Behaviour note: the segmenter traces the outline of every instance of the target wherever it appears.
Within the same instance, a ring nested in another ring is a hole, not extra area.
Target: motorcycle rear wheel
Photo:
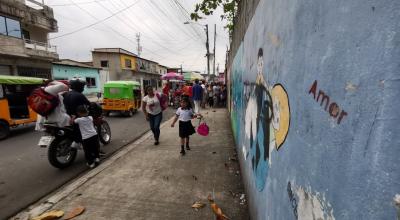
[[[100,142],[105,145],[109,144],[111,141],[111,129],[107,121],[103,121],[98,127],[97,125],[97,130],[99,137]]]
[[[77,153],[77,149],[73,148],[71,148],[72,140],[68,139],[55,139],[50,145],[48,149],[48,157],[49,163],[53,166],[57,168],[62,169],[69,167],[74,161],[76,159]]]

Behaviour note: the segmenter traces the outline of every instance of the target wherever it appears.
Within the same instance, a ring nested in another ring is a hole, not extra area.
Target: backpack
[[[47,116],[52,113],[52,112],[59,104],[59,98],[45,91],[44,88],[38,88],[34,90],[28,98],[28,104],[31,109],[38,114],[42,116]]]
[[[156,93],[156,95],[160,103],[160,104],[162,111],[166,110],[168,107],[168,105],[167,100],[165,95],[161,95],[160,97],[160,94]]]

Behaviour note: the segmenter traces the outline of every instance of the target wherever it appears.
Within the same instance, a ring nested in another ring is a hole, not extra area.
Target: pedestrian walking
[[[78,118],[74,119],[74,123],[78,124],[82,137],[82,143],[86,161],[87,161],[87,165],[91,168],[97,166],[100,161],[99,151],[100,147],[99,138],[95,128],[94,127],[93,120],[92,116],[88,116],[89,111],[85,106],[81,105],[77,107],[77,112]]]
[[[217,108],[219,106],[220,100],[220,94],[221,90],[219,89],[221,89],[218,83],[213,86],[214,100],[214,104]]]
[[[154,90],[152,86],[148,86],[145,91],[146,91],[146,95],[143,99],[142,104],[142,110],[144,113],[147,121],[149,121],[150,127],[153,134],[155,140],[154,144],[157,145],[159,144],[160,130],[160,126],[162,119],[162,110],[160,101],[158,97],[159,96],[154,93]]]
[[[199,114],[200,112],[200,107],[202,99],[203,94],[203,90],[201,86],[199,84],[199,80],[197,79],[195,79],[195,84],[192,89],[194,106],[195,106],[194,111],[195,114]]]
[[[201,114],[194,114],[193,110],[188,99],[187,98],[183,98],[180,103],[181,107],[177,109],[176,115],[170,127],[174,127],[176,122],[179,120],[179,136],[181,140],[181,149],[180,153],[181,155],[185,155],[185,143],[186,145],[186,150],[190,150],[189,141],[189,136],[195,133],[195,130],[191,122],[191,120],[196,116]]]
[[[212,85],[209,85],[207,89],[208,97],[208,104],[210,108],[212,108],[214,104],[214,95],[212,87]]]
[[[225,85],[221,85],[221,92],[220,97],[221,105],[222,107],[226,107],[227,95],[227,90]]]
[[[203,92],[201,104],[201,107],[204,108],[206,107],[207,99],[208,99],[207,92],[207,84],[206,86],[205,81],[202,81],[201,88],[202,86]]]

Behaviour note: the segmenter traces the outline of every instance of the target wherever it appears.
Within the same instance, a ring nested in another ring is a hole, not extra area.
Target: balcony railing
[[[40,51],[44,51],[52,53],[57,53],[57,49],[56,46],[52,46],[46,43],[36,41],[28,39],[24,39],[25,41],[25,47],[33,50]]]

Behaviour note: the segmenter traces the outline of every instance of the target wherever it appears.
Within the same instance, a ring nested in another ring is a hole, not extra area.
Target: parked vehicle
[[[8,137],[10,133],[10,127],[15,127],[21,125],[30,123],[35,122],[37,118],[37,114],[28,106],[27,98],[34,89],[39,87],[44,84],[45,79],[40,78],[28,77],[16,76],[0,75],[0,140]]]
[[[125,116],[131,116],[140,108],[141,104],[141,98],[142,100],[141,94],[140,83],[133,81],[110,81],[104,84],[104,93],[102,106],[104,114],[108,116],[110,112],[119,112]]]
[[[71,147],[74,137],[73,126],[63,127],[59,127],[54,124],[44,124],[45,130],[45,135],[41,137],[38,145],[41,147],[48,147],[48,160],[51,165],[57,168],[62,169],[70,166],[74,161],[76,157],[78,148]],[[106,144],[110,143],[111,139],[111,130],[109,125],[102,115],[102,110],[100,106],[97,106],[97,103],[92,103],[89,109],[89,115],[91,115],[101,143]]]

